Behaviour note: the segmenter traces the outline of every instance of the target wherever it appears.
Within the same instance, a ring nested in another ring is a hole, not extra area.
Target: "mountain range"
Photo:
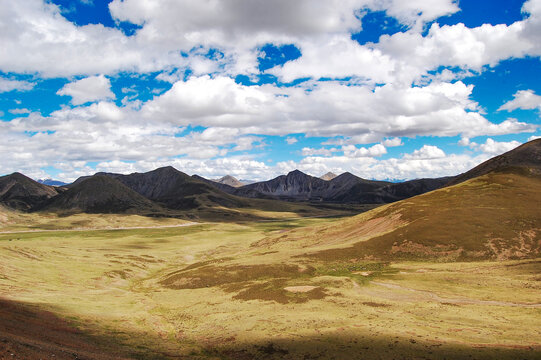
[[[216,182],[196,175],[190,176],[170,166],[143,173],[135,173],[127,175],[111,173],[98,173],[92,176],[85,176],[66,186],[58,187],[41,184],[19,173],[15,173],[0,177],[0,204],[9,208],[26,211],[57,211],[64,210],[90,212],[119,212],[148,213],[159,212],[165,209],[174,210],[196,210],[202,208],[244,208],[252,206],[250,199],[266,199],[323,203],[356,204],[378,204],[391,203],[492,173],[506,171],[525,171],[534,175],[541,175],[541,140],[538,139],[525,144],[505,154],[496,157],[459,176],[428,179],[419,179],[398,183],[362,179],[348,172],[335,177],[329,175],[327,180],[311,176],[297,170],[270,180],[236,187],[228,184],[238,185],[237,179],[225,177]]]

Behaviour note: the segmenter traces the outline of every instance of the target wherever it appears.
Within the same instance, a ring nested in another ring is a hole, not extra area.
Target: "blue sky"
[[[35,178],[51,177],[67,181],[99,171],[127,173],[171,165],[184,172],[214,178],[229,174],[243,179],[264,180],[297,168],[314,176],[349,171],[365,178],[398,180],[454,175],[541,135],[541,0],[438,0],[410,2],[395,0],[316,0],[249,2],[220,0],[210,4],[190,1],[96,0],[30,0],[21,2],[1,1],[3,9],[0,19],[11,30],[0,33],[0,157],[0,175],[20,171]]]

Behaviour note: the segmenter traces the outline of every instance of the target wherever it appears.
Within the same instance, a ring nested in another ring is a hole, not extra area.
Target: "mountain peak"
[[[213,181],[218,183],[228,185],[234,187],[240,187],[244,185],[246,185],[245,184],[241,182],[234,177],[230,175],[226,175],[221,178]]]
[[[298,175],[306,176],[310,176],[305,173],[297,169],[296,169],[292,171],[287,174],[287,177],[294,176],[300,176]]]
[[[327,181],[329,181],[337,177],[337,175],[332,172],[327,172],[327,173],[321,176],[320,179]]]

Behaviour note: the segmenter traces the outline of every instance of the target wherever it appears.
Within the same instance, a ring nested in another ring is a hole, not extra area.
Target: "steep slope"
[[[237,188],[245,185],[245,184],[241,182],[234,177],[229,175],[227,175],[223,177],[214,181],[217,183],[231,186]]]
[[[41,184],[29,178],[22,174],[16,172],[12,174],[0,177],[0,204],[2,204],[9,208],[26,211],[48,199],[58,195],[58,191],[53,187]]]
[[[36,209],[46,211],[64,211],[68,210],[85,212],[90,213],[149,213],[162,210],[159,206],[141,195],[130,189],[117,180],[108,176],[96,175],[87,178],[73,186],[70,189],[55,197]]]
[[[506,153],[488,160],[469,171],[458,176],[447,184],[449,185],[454,185],[479,176],[495,171],[505,171],[511,168],[520,168],[528,172],[539,174],[541,174],[541,139],[536,139],[520,146]]]
[[[250,194],[259,193],[286,200],[295,200],[299,201],[316,200],[322,200],[324,192],[328,187],[328,182],[306,174],[298,170],[294,170],[286,175],[282,175],[278,177],[268,181],[251,184],[242,187],[237,190],[236,194],[240,196],[250,196]]]

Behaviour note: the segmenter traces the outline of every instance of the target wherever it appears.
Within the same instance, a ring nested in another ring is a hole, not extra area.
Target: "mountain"
[[[53,187],[41,184],[31,179],[20,173],[16,172],[12,174],[0,177],[0,204],[2,204],[9,208],[26,211],[46,200],[59,194],[58,190]]]
[[[217,183],[228,185],[236,188],[245,185],[245,184],[241,182],[232,176],[228,175],[227,175],[223,177],[214,181]]]
[[[537,174],[541,174],[541,139],[537,139],[526,143],[508,152],[490,159],[467,172],[460,175],[451,181],[450,181],[448,185],[454,185],[479,176],[495,171],[504,171],[519,168]]]
[[[51,186],[64,186],[68,184],[66,183],[51,179],[41,179],[37,180],[38,183]]]
[[[36,210],[51,211],[63,211],[72,210],[90,213],[149,213],[161,210],[159,206],[126,186],[119,181],[111,177],[103,175],[94,175],[83,180],[71,187],[66,191],[37,207]]]
[[[320,179],[327,181],[329,181],[337,177],[337,175],[331,172],[327,172],[327,173],[321,176]]]
[[[329,180],[325,180],[308,175],[298,170],[296,170],[268,181],[255,183],[236,188],[228,185],[216,183],[194,175],[197,179],[215,187],[227,193],[238,196],[252,198],[271,198],[292,201],[309,201],[339,203],[350,203],[373,204],[389,203],[428,192],[443,186],[449,182],[450,178],[426,179],[414,180],[402,183],[392,183],[384,181],[366,180],[346,172]]]
[[[375,182],[368,182],[365,180],[354,185],[346,191],[334,197],[334,201],[345,203],[362,203],[381,204],[390,203],[426,193],[440,188],[448,184],[454,177],[443,177],[439,178],[418,179],[397,183],[391,183],[381,182],[379,185]]]
[[[490,160],[473,170],[482,174],[456,184],[372,210],[358,216],[310,230],[305,229],[292,232],[278,241],[293,242],[301,238],[305,245],[308,239],[321,248],[327,244],[332,248],[307,254],[307,256],[320,258],[328,261],[364,259],[407,260],[422,259],[456,261],[483,259],[495,259],[499,260],[540,257],[541,253],[541,179],[541,173],[537,171],[541,165],[539,154],[539,143],[529,143],[499,157]],[[276,239],[270,239],[267,243],[271,243]]]
[[[318,178],[306,174],[298,170],[294,170],[286,175],[282,175],[268,181],[260,182],[246,185],[238,189],[235,194],[239,196],[243,196],[252,197],[253,194],[261,194],[285,200],[306,201],[318,201],[322,200],[324,192],[328,187],[327,182]]]
[[[192,177],[170,166],[143,173],[135,173],[127,175],[107,173],[99,173],[96,175],[102,175],[114,178],[132,190],[148,199],[155,201],[170,209],[181,210],[189,210],[204,206],[210,207],[214,206],[235,207],[241,207],[246,205],[243,200],[227,194],[197,178]],[[75,184],[81,180],[76,180]]]
[[[377,190],[390,184],[389,182],[368,180],[356,176],[348,172],[345,172],[328,182],[329,188],[325,195],[325,200],[340,203],[382,203],[377,201],[367,201],[371,198],[365,196],[364,200],[360,195],[370,194]]]

